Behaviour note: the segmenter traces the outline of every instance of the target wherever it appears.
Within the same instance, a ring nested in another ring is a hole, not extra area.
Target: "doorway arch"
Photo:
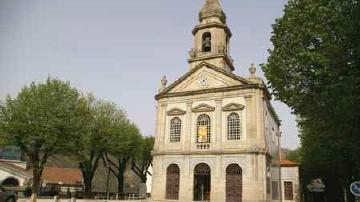
[[[166,182],[166,199],[174,200],[178,200],[179,198],[179,190],[180,174],[180,170],[178,165],[176,164],[172,164],[167,167]]]
[[[208,201],[210,200],[211,186],[211,171],[210,167],[206,164],[204,163],[200,163],[195,166],[194,171],[194,184],[193,197],[194,201]]]
[[[3,180],[1,184],[3,185],[1,186],[11,187],[15,187],[19,186],[19,182],[16,178],[12,177],[10,177],[6,178],[5,180]]]
[[[230,164],[226,169],[226,202],[242,202],[242,170],[240,166],[236,164]]]

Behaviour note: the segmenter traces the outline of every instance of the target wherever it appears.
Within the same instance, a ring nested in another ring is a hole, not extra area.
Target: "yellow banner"
[[[207,126],[199,126],[198,131],[198,142],[206,142],[208,141],[207,134],[208,130]]]

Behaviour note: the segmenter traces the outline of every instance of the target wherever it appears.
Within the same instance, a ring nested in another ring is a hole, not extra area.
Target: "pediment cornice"
[[[247,86],[253,84],[252,82],[248,80],[243,78],[236,75],[231,72],[228,72],[224,70],[221,68],[219,68],[206,62],[201,62],[200,64],[189,71],[177,80],[163,90],[157,95],[155,97],[157,100],[163,97],[168,95],[171,91],[173,89],[179,84],[189,77],[198,70],[203,67],[205,67],[221,74],[228,77],[233,79],[241,83],[241,86]],[[197,90],[200,91],[202,90]]]
[[[213,107],[207,104],[199,104],[199,105],[193,108],[192,107],[192,112],[208,112],[215,111],[215,107]]]
[[[175,116],[182,115],[186,114],[186,111],[183,110],[178,108],[174,108],[172,109],[168,111],[167,110],[167,115],[170,116]]]
[[[224,111],[237,111],[242,110],[246,107],[245,106],[240,104],[235,103],[231,103],[226,105],[221,109]]]

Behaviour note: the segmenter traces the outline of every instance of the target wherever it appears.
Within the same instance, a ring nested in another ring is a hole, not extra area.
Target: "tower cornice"
[[[213,59],[220,58],[224,60],[232,72],[233,71],[235,70],[235,67],[234,67],[232,59],[229,58],[228,55],[224,54],[212,54],[210,55],[206,55],[198,56],[193,58],[189,58],[188,61],[190,63],[199,61],[203,61]]]
[[[232,35],[232,33],[228,26],[226,24],[215,22],[210,22],[212,23],[200,24],[196,26],[195,27],[192,31],[192,34],[195,36],[198,31],[202,29],[210,28],[212,27],[221,28],[225,30],[229,37],[229,39]]]

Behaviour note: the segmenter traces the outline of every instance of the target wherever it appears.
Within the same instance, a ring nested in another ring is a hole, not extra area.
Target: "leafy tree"
[[[68,153],[74,149],[74,142],[78,136],[79,120],[79,116],[78,112],[80,96],[78,91],[70,86],[70,84],[56,79],[48,78],[46,82],[42,83],[32,83],[28,86],[24,86],[16,98],[7,97],[5,105],[0,111],[0,126],[3,138],[8,140],[20,148],[29,159],[32,167],[33,178],[32,187],[32,200],[36,200],[43,169],[49,157],[61,153]]]
[[[297,149],[289,151],[286,156],[286,159],[297,162],[298,164],[301,160],[300,148],[297,148]]]
[[[153,158],[151,153],[153,149],[154,145],[154,138],[152,137],[143,137],[141,140],[139,151],[137,157],[133,160],[132,165],[132,169],[134,173],[138,175],[141,180],[142,184],[147,182],[147,174],[152,174],[148,172],[148,170],[152,163]]]
[[[122,120],[117,123],[116,129],[117,133],[115,133],[109,138],[107,150],[105,152],[104,156],[104,160],[107,166],[110,170],[116,177],[118,182],[118,193],[124,193],[124,176],[127,166],[129,163],[130,159],[135,158],[136,154],[139,149],[141,137],[139,130],[136,125],[132,123],[128,120]]]
[[[332,170],[328,173],[336,173],[336,177],[343,188],[347,189],[351,181],[360,176],[360,123],[360,68],[360,6],[358,0],[290,0],[284,11],[284,16],[277,20],[273,27],[272,41],[274,48],[270,52],[267,64],[263,65],[263,69],[275,96],[288,105],[299,118],[300,136],[302,143],[302,162],[305,167],[317,170],[331,166]],[[347,195],[350,201],[354,200],[353,196]],[[343,201],[340,197],[332,200]],[[343,194],[338,192],[339,197]]]
[[[97,167],[98,169],[99,162],[107,145],[108,137],[113,135],[115,125],[117,120],[124,118],[124,114],[116,109],[114,104],[105,101],[97,100],[91,95],[83,99],[81,110],[82,123],[81,134],[77,140],[78,141],[77,146],[78,144],[76,156],[77,156],[79,160],[79,167],[82,173],[84,181],[85,195],[86,198],[91,198],[92,187],[92,183]]]

